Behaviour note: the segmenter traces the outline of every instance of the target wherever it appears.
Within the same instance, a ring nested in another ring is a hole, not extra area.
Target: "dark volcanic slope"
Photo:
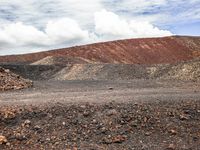
[[[30,54],[13,56],[8,56],[0,57],[0,62],[34,62],[44,58],[48,56],[59,56],[59,55],[71,57],[77,57],[86,59],[98,62],[109,63],[114,63],[137,64],[147,64],[170,63],[176,63],[174,62],[189,60],[200,56],[200,37],[182,37],[176,36],[174,37],[154,38],[134,39],[126,40],[122,40],[110,42],[100,43],[82,46],[77,46],[75,47],[56,50],[44,52]]]
[[[78,64],[56,65],[2,65],[3,68],[9,69],[17,74],[21,75],[22,77],[31,79],[32,80],[51,80],[49,79],[58,80],[123,80],[146,79],[170,79],[181,80],[200,81],[200,58],[184,62],[173,64],[146,65],[121,64]]]

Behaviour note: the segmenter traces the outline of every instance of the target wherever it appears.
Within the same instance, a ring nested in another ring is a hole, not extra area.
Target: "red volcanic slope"
[[[114,63],[137,64],[148,64],[171,63],[176,63],[174,62],[189,60],[200,56],[200,37],[190,37],[172,36],[174,37],[154,38],[147,38],[137,39],[121,40],[109,42],[99,43],[82,46],[78,46],[74,47],[55,50],[43,52],[28,54],[20,55],[4,56],[0,57],[0,62],[33,62],[41,59],[48,56],[61,56],[78,57],[104,63]]]

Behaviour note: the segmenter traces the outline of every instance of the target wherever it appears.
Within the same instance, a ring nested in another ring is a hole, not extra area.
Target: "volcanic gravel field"
[[[2,137],[0,137],[0,149],[25,149],[49,149],[94,150],[114,149],[125,150],[129,149],[160,150],[167,149],[172,150],[176,149],[189,150],[198,150],[200,146],[200,83],[196,82],[145,80],[133,80],[131,81],[36,81],[33,88],[17,91],[2,92],[0,95],[0,102],[1,106],[0,111],[0,129]]]

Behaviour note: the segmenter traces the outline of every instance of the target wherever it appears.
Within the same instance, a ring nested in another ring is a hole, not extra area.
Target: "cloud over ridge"
[[[80,0],[59,0],[55,1],[51,0],[44,0],[40,1],[34,0],[14,0],[10,1],[4,0],[0,0],[0,54],[25,53],[50,49],[90,43],[94,42],[112,40],[129,38],[166,36],[174,34],[173,25],[177,26],[189,22],[197,22],[200,18],[200,2],[197,0],[186,1],[178,0],[111,0],[84,0],[84,2]]]
[[[172,35],[172,33],[168,31],[162,30],[154,26],[148,22],[138,22],[133,20],[129,21],[121,19],[117,14],[105,10],[101,10],[103,11],[96,12],[94,16],[94,24],[95,28],[93,32],[88,31],[81,28],[77,21],[70,18],[62,18],[48,21],[43,31],[38,29],[39,28],[29,25],[27,25],[22,22],[11,23],[1,26],[0,27],[0,42],[1,44],[0,49],[23,47],[28,47],[32,49],[39,50],[42,48],[51,48],[52,46],[67,45],[82,44],[103,41],[119,39],[131,38],[146,37],[156,37]]]

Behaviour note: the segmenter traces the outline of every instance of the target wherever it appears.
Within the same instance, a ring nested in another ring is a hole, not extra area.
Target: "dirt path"
[[[181,82],[158,81],[146,80],[135,80],[133,81],[117,81],[119,82],[113,81],[38,81],[34,83],[34,88],[30,89],[12,92],[5,92],[0,94],[0,104],[8,104],[19,103],[17,104],[30,103],[32,104],[37,103],[56,102],[77,103],[84,102],[99,103],[112,102],[110,101],[121,102],[135,101],[168,100],[184,100],[191,99],[200,100],[200,89],[199,83]]]

